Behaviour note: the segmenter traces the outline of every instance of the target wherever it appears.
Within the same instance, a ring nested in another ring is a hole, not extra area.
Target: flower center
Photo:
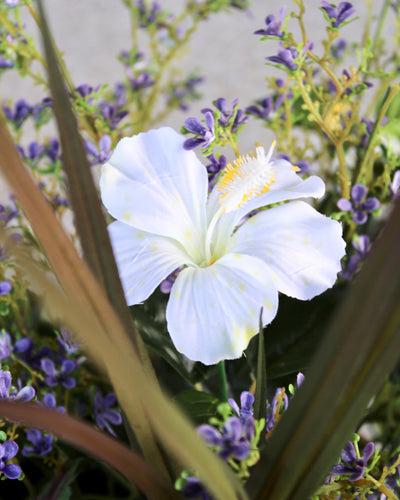
[[[218,183],[216,188],[219,193],[219,202],[223,211],[230,212],[236,210],[242,206],[245,202],[268,191],[275,180],[274,176],[269,167],[269,163],[276,143],[274,141],[267,155],[263,147],[257,147],[255,155],[251,154],[239,157],[232,164],[228,164],[222,177]]]
[[[267,155],[263,147],[257,147],[255,155],[251,154],[239,157],[232,164],[228,164],[222,177],[219,181],[216,187],[220,209],[216,212],[211,221],[208,228],[205,242],[206,260],[211,266],[211,251],[212,235],[219,217],[225,212],[229,212],[237,210],[247,201],[259,196],[263,193],[267,192],[275,181],[274,175],[270,168],[270,160],[276,143],[274,140]]]

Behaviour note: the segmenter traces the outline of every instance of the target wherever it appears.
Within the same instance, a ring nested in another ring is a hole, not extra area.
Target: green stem
[[[396,83],[391,87],[389,87],[385,96],[383,102],[381,106],[371,134],[369,140],[355,183],[360,183],[366,176],[367,184],[371,177],[372,177],[371,173],[373,162],[373,153],[375,142],[380,126],[393,99],[397,95],[400,90],[400,84]]]
[[[228,401],[228,394],[227,379],[225,367],[225,362],[221,360],[218,364],[218,376],[219,380],[220,396],[221,401],[224,402]]]
[[[372,53],[374,53],[375,49],[377,46],[379,42],[386,17],[388,9],[390,4],[390,0],[385,0],[385,2],[382,8],[377,27],[373,42],[373,45],[371,49]]]
[[[350,177],[346,166],[346,162],[342,140],[336,144],[336,148],[339,164],[339,179],[341,190],[342,197],[346,198],[350,198]]]

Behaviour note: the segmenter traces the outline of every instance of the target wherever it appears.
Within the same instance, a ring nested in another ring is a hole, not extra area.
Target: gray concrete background
[[[203,95],[202,99],[194,103],[188,113],[175,113],[159,125],[170,125],[178,130],[187,116],[200,116],[200,109],[210,105],[212,100],[224,96],[229,102],[238,97],[243,107],[250,104],[252,100],[266,95],[265,77],[273,71],[276,77],[281,73],[264,64],[266,56],[276,54],[278,44],[272,41],[260,42],[260,37],[253,34],[255,30],[263,27],[265,16],[272,13],[278,15],[280,7],[286,4],[289,10],[298,10],[291,2],[274,2],[270,0],[253,0],[250,7],[246,12],[235,10],[230,14],[220,13],[202,23],[190,42],[187,53],[179,63],[185,73],[197,67],[206,80],[200,88]],[[120,0],[44,0],[51,28],[58,46],[65,55],[66,63],[75,84],[88,83],[94,86],[101,83],[114,83],[122,78],[122,67],[115,59],[120,50],[130,47],[130,26],[128,12]],[[39,88],[33,87],[29,79],[19,79],[9,71],[0,82],[1,98],[27,97],[28,102],[33,103],[43,95]],[[325,23],[320,8],[321,0],[305,0],[307,10],[306,23],[310,39],[314,41],[316,53],[321,53],[322,49],[320,42],[324,35]],[[246,129],[240,145],[244,151],[254,148],[254,141],[267,142],[270,138],[263,128],[254,121]],[[366,1],[356,0],[354,4],[361,19],[344,28],[341,34],[350,40],[359,40],[362,35],[363,20],[366,12]],[[173,12],[178,12],[183,0],[159,0],[160,4]],[[378,0],[373,3],[374,12],[379,12],[385,0]],[[37,34],[31,18],[27,15],[24,19],[30,29]],[[298,25],[294,19],[291,26]]]

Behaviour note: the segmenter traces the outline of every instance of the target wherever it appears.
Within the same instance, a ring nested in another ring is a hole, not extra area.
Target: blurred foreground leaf
[[[46,408],[42,408],[35,404],[30,404],[4,401],[0,401],[0,415],[6,419],[52,432],[68,443],[88,454],[100,460],[107,461],[109,465],[125,476],[130,481],[135,484],[151,499],[158,500],[162,498],[170,499],[179,498],[167,480],[142,458],[114,439],[102,432],[95,429],[88,424],[65,414],[60,414]],[[60,495],[68,487],[68,483],[73,479],[74,471],[70,469],[59,486]],[[46,496],[47,499],[60,497]],[[107,448],[107,454],[103,453]]]
[[[97,364],[105,370],[109,376],[119,401],[132,427],[143,433],[150,426],[170,455],[186,468],[192,469],[204,482],[216,498],[227,500],[246,497],[241,485],[225,464],[208,449],[183,416],[167,399],[144,371],[136,351],[129,341],[119,319],[100,286],[67,237],[48,204],[23,164],[3,125],[0,129],[0,167],[29,220],[53,268],[57,278],[65,294],[44,274],[42,269],[35,268],[32,256],[24,258],[18,257],[30,280],[35,285],[40,285],[45,294],[44,302],[51,314],[77,334]],[[147,445],[152,446],[152,435],[148,435]],[[159,450],[154,449],[154,457]],[[137,412],[143,408],[145,412]]]
[[[383,384],[387,376],[394,368],[400,357],[400,200],[398,200],[392,214],[364,266],[338,310],[315,356],[306,378],[265,448],[248,485],[256,499],[283,500],[304,500],[309,498],[323,481],[338,457],[346,441],[356,429],[369,402]]]

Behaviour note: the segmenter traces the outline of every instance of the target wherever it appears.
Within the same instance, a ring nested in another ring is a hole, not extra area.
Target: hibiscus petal
[[[169,274],[182,265],[192,262],[176,241],[162,236],[147,233],[136,229],[126,224],[116,221],[108,226],[109,233],[126,298],[128,304],[132,305],[144,301]]]
[[[184,243],[191,238],[194,227],[199,235],[205,230],[206,219],[205,210],[208,188],[207,172],[194,153],[183,149],[184,138],[172,129],[165,127],[120,140],[109,162],[103,166],[100,182],[102,201],[112,216],[118,220],[144,231],[175,238]]]
[[[338,222],[328,218],[319,213],[305,202],[297,201],[263,211],[246,221],[237,231],[232,238],[231,252],[253,255],[262,260],[268,265],[274,277],[278,290],[289,296],[304,300],[310,299],[334,285],[337,278],[337,273],[341,270],[340,261],[345,252],[345,243],[341,237],[342,229]]]
[[[309,177],[304,180],[296,173],[292,165],[284,159],[274,161],[272,170],[275,178],[275,182],[271,184],[270,189],[264,193],[244,203],[238,210],[222,214],[216,226],[214,233],[214,238],[217,245],[220,245],[229,238],[234,229],[247,214],[256,209],[280,202],[290,200],[309,197],[320,198],[325,193],[325,185],[321,178],[314,176]],[[209,221],[220,209],[220,204],[218,200],[218,190],[217,185],[210,194],[207,210]]]
[[[189,358],[210,365],[224,359],[239,358],[250,340],[259,331],[259,313],[263,306],[263,325],[271,322],[277,313],[278,295],[270,271],[260,260],[250,256],[227,254],[210,266],[203,268],[189,267],[180,272],[172,288],[166,312],[168,330],[177,349]]]

